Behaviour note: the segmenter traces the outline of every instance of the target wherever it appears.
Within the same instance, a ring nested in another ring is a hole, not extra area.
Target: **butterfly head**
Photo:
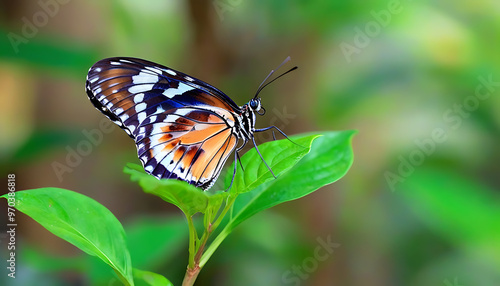
[[[261,104],[261,98],[254,98],[249,101],[248,106],[255,112],[260,115],[264,115],[265,114],[265,110],[263,106]]]

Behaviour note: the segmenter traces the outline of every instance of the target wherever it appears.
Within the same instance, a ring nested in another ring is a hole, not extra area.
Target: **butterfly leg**
[[[243,171],[244,171],[244,169],[240,159],[239,152],[240,151],[245,147],[248,141],[249,140],[245,138],[242,145],[240,147],[236,148],[235,152],[237,156],[238,160]],[[236,161],[235,164],[236,166]]]
[[[280,133],[287,139],[291,142],[298,146],[304,147],[294,142],[281,130],[277,127],[273,125],[265,128],[259,129],[255,129],[254,132],[261,132],[269,130],[274,128],[275,129]],[[273,132],[273,137],[275,141],[277,139],[274,136],[274,129]]]
[[[259,150],[255,141],[254,137],[252,135],[252,140],[257,152],[266,166],[270,171],[274,178],[277,178],[275,174],[274,174],[272,170],[262,156]]]
[[[235,158],[234,169],[233,174],[230,185],[229,186],[226,190],[226,192],[230,190],[233,184],[235,178],[237,167],[237,162],[236,164],[237,158],[237,151],[235,151]]]
[[[235,152],[237,156],[238,160],[243,171],[244,171],[244,168],[242,164],[240,156],[238,152]]]
[[[249,140],[245,138],[242,145],[235,150],[235,156],[234,169],[232,179],[230,185],[226,191],[227,191],[232,187],[232,183],[233,184],[237,169],[237,162],[238,160],[240,164],[242,169],[244,170],[243,166],[240,159],[239,154],[238,152],[242,150],[244,148],[248,141]]]

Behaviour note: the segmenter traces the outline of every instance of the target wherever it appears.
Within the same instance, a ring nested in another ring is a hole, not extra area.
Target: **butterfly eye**
[[[254,110],[258,112],[259,111],[261,107],[260,105],[260,101],[256,100],[257,99],[252,99],[249,103],[249,104],[253,111]]]

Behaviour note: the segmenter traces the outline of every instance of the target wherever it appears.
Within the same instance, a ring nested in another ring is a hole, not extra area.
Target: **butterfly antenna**
[[[258,94],[268,85],[284,75],[298,68],[297,66],[294,67],[282,74],[275,78],[269,82],[266,83],[266,81],[270,78],[273,73],[286,63],[291,60],[290,56],[288,56],[276,69],[272,70],[271,71],[261,84],[260,84],[254,97],[254,99],[257,98]]]

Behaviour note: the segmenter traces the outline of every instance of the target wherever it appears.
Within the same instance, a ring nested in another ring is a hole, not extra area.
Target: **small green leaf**
[[[123,227],[113,214],[105,207],[87,196],[68,190],[56,188],[43,188],[15,192],[15,208],[29,216],[55,235],[73,244],[88,254],[98,257],[112,267],[126,285],[133,285],[131,261],[128,249],[127,249]],[[8,198],[7,194],[0,197]]]
[[[143,168],[136,164],[128,163],[124,169],[124,172],[131,175],[131,180],[139,183],[144,192],[152,194],[160,197],[164,200],[175,205],[181,209],[187,216],[191,216],[198,212],[205,213],[207,209],[215,204],[220,204],[227,195],[225,192],[220,192],[213,194],[201,190],[183,181],[172,179],[165,179],[159,180],[152,176],[144,172]]]
[[[173,284],[167,279],[163,276],[159,274],[147,271],[145,271],[134,268],[133,271],[133,275],[136,280],[138,286],[144,285],[157,286],[173,286]]]
[[[291,168],[304,156],[310,151],[312,141],[320,135],[308,135],[310,136],[294,137],[293,142],[287,139],[268,142],[258,146],[260,153],[276,176],[279,176]],[[234,179],[233,185],[230,190],[230,193],[235,194],[245,193],[254,189],[259,185],[264,183],[274,178],[267,167],[263,162],[256,149],[252,148],[241,159],[241,164],[245,170],[239,169]],[[225,178],[226,188],[228,188],[233,176],[233,172],[227,172]],[[234,164],[227,170],[234,170]]]
[[[333,183],[345,175],[352,164],[353,160],[353,154],[351,146],[351,140],[356,131],[342,131],[340,132],[325,132],[313,142],[310,152],[301,159],[292,169],[275,179],[262,184],[250,191],[239,195],[234,204],[231,217],[221,232],[208,249],[201,259],[200,266],[203,267],[205,263],[225,237],[238,225],[255,214],[261,211],[281,203],[302,197],[326,185]],[[295,141],[297,137],[290,137]]]

